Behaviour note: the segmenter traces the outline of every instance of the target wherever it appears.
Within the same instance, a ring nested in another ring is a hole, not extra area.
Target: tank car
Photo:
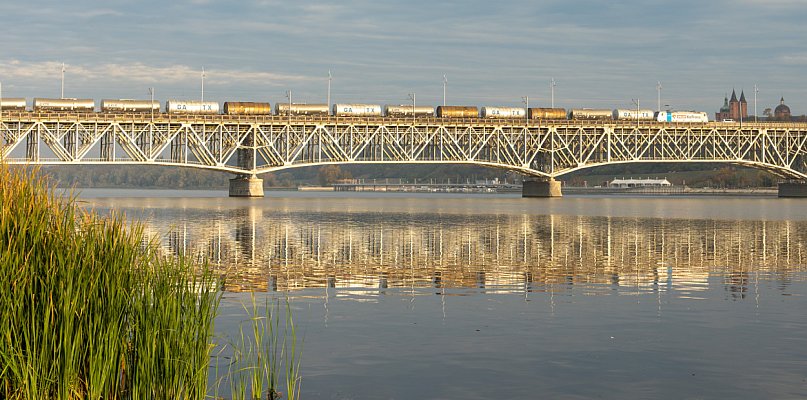
[[[613,120],[642,121],[651,121],[655,120],[655,111],[648,109],[639,109],[637,115],[637,110],[633,109],[614,109],[612,115]]]
[[[219,106],[218,102],[202,101],[166,100],[165,111],[170,114],[187,114],[204,115],[219,114]]]
[[[526,119],[526,111],[524,108],[510,107],[481,107],[480,118],[493,119]]]
[[[478,108],[474,106],[437,106],[437,117],[444,118],[478,118]]]
[[[57,99],[35,98],[33,100],[33,110],[37,112],[55,112],[64,111],[87,112],[94,112],[95,108],[95,103],[93,99],[81,99],[69,98]]]
[[[384,115],[391,117],[412,117],[414,113],[414,117],[430,117],[434,115],[435,109],[431,106],[416,106],[414,107],[410,105],[386,105],[384,108]]]
[[[101,102],[101,111],[109,113],[119,113],[132,112],[136,113],[141,112],[160,112],[160,101],[123,99],[103,99]]]
[[[591,109],[585,108],[583,109],[572,109],[569,113],[569,119],[580,120],[612,120],[612,110],[608,109]]]
[[[231,115],[271,115],[272,111],[271,104],[267,102],[231,102],[229,101],[224,103],[223,109],[224,114]]]
[[[381,105],[369,104],[334,104],[333,109],[333,115],[337,116],[356,117],[362,117],[381,116],[381,112],[382,108]]]
[[[291,115],[314,116],[325,116],[329,115],[328,104],[299,104],[279,103],[275,103],[275,115],[289,115],[291,109]]]
[[[567,119],[567,111],[563,108],[529,108],[529,119],[534,119],[564,120]]]
[[[708,114],[704,112],[688,111],[662,111],[657,113],[656,120],[660,122],[685,123],[704,123],[708,122]]]
[[[26,111],[26,98],[2,98],[0,101],[0,108],[4,111],[15,111],[17,112]]]

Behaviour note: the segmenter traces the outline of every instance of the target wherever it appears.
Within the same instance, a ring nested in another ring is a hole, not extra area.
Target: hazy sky
[[[733,88],[744,89],[752,113],[754,84],[759,85],[758,110],[775,106],[782,95],[795,114],[807,114],[807,9],[803,0],[564,1],[560,0],[506,1],[346,1],[342,2],[255,0],[231,2],[205,0],[144,1],[8,1],[0,4],[0,25],[4,26],[0,49],[0,79],[4,97],[59,97],[61,62],[66,63],[65,97],[87,98],[148,98],[148,87],[155,87],[158,100],[200,98],[200,70],[206,68],[205,99],[217,100],[285,101],[285,90],[292,89],[295,102],[325,102],[328,70],[333,71],[332,102],[408,103],[408,93],[416,92],[418,104],[442,104],[442,75],[448,78],[448,104],[472,105],[520,105],[523,96],[529,96],[532,106],[549,106],[549,79],[556,78],[555,105],[565,107],[633,107],[631,98],[639,98],[643,107],[657,108],[657,80],[662,82],[662,103],[677,109],[696,109],[714,113],[722,104],[723,96]]]

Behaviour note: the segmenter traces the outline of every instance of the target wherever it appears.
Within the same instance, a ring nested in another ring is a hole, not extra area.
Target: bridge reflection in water
[[[274,212],[253,207],[206,211],[201,215],[146,218],[146,231],[157,236],[164,252],[208,259],[225,281],[226,291],[285,291],[306,288],[343,288],[376,294],[388,288],[432,288],[436,289],[473,288],[487,292],[522,293],[571,290],[572,285],[594,295],[620,288],[620,293],[674,290],[683,296],[698,296],[697,292],[720,281],[732,296],[744,297],[751,284],[759,281],[759,276],[780,282],[779,287],[785,291],[789,281],[802,278],[807,267],[807,222],[777,221],[705,220],[547,215],[485,215],[349,212]]]

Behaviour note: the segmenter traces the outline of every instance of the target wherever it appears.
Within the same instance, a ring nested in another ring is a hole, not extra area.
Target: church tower
[[[724,103],[722,107],[720,109],[715,115],[715,121],[722,121],[726,119],[730,119],[730,110],[728,96],[727,94],[724,98]]]
[[[735,90],[732,90],[732,94],[729,103],[729,116],[731,119],[738,120],[740,119],[740,103],[737,98]]]
[[[740,104],[740,114],[743,120],[747,120],[748,118],[747,106],[747,102],[744,95],[744,91],[742,91],[741,94],[739,102]]]

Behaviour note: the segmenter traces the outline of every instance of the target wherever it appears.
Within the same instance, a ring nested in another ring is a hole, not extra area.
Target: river
[[[270,192],[262,199],[227,198],[225,192],[84,189],[79,197],[85,205],[104,213],[115,210],[142,221],[145,231],[159,240],[161,251],[207,259],[224,281],[225,292],[216,328],[219,335],[233,335],[245,319],[244,308],[252,296],[288,299],[302,346],[302,394],[304,399],[428,399],[637,398],[802,398],[807,396],[807,205],[806,199],[719,197],[616,197],[572,196],[550,199],[523,199],[516,195]]]

